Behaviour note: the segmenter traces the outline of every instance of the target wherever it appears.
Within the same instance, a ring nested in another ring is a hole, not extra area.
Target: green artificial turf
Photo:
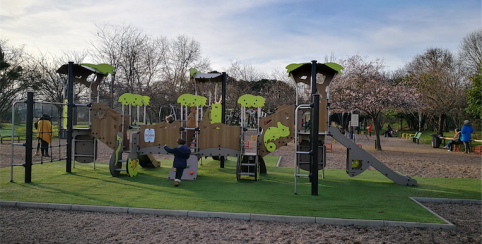
[[[397,185],[377,171],[367,171],[352,179],[342,170],[326,169],[325,179],[319,179],[319,196],[311,196],[311,184],[307,178],[298,178],[298,195],[294,195],[294,185],[293,168],[275,168],[278,157],[265,156],[268,173],[261,175],[261,180],[256,182],[248,178],[240,181],[236,181],[234,157],[225,162],[225,168],[219,168],[219,161],[203,159],[203,166],[200,165],[197,180],[182,182],[180,187],[173,187],[173,181],[167,179],[172,161],[163,159],[161,168],[141,168],[136,177],[129,177],[123,173],[118,177],[111,177],[107,163],[96,163],[96,169],[92,168],[93,164],[76,164],[71,173],[66,173],[65,162],[46,163],[33,165],[32,183],[24,183],[24,167],[14,167],[14,182],[10,183],[10,168],[0,169],[0,200],[112,206],[205,211],[323,217],[404,221],[441,223],[443,222],[412,201],[408,197],[421,197],[481,199],[481,181],[476,179],[428,178],[415,177],[419,185],[415,187]]]

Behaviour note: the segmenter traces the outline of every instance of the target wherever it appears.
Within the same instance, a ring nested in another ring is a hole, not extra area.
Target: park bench
[[[7,138],[7,137],[11,138],[12,136],[12,129],[7,129],[3,128],[1,129],[0,130],[0,143],[3,144],[3,138]],[[20,136],[24,136],[19,134],[18,134],[16,130],[14,128],[13,138],[17,137],[19,143],[20,139]]]
[[[412,139],[414,143],[415,143],[419,144],[420,138],[422,134],[421,132],[417,132],[414,136],[410,136],[409,139]]]

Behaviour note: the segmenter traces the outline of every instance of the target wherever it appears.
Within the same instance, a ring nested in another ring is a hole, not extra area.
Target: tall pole
[[[222,123],[225,124],[226,124],[226,73],[224,72],[222,72]],[[220,157],[220,168],[224,168],[225,157]]]
[[[311,73],[312,81],[312,97],[311,120],[312,121],[311,128],[311,149],[312,153],[311,158],[311,175],[311,195],[316,196],[318,195],[318,157],[319,159],[318,150],[318,145],[319,123],[319,99],[320,95],[315,93],[317,92],[316,87],[316,71],[317,61],[313,59],[312,64],[312,75]]]
[[[33,92],[27,92],[27,104],[26,125],[26,142],[25,147],[26,145],[25,158],[25,183],[30,183],[31,181],[32,165],[32,136],[33,112],[34,103],[33,98]]]
[[[73,109],[74,105],[73,96],[73,76],[74,78],[73,71],[73,62],[69,62],[68,65],[68,100],[67,121],[67,140],[66,144],[67,148],[66,169],[66,172],[69,173],[71,172],[72,158],[72,147],[71,143],[72,143],[73,121]]]

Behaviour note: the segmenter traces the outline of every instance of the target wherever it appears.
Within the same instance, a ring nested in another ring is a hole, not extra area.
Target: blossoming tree
[[[332,112],[343,112],[358,111],[364,113],[372,119],[376,136],[376,150],[382,150],[380,139],[380,132],[383,113],[388,110],[409,110],[417,108],[417,101],[418,95],[415,89],[409,87],[403,84],[392,81],[384,70],[383,60],[377,59],[372,62],[358,55],[356,55],[338,62],[345,68],[342,75],[336,77],[330,86],[330,99]]]

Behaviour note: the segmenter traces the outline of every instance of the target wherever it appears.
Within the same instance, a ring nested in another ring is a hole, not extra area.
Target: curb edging
[[[430,209],[422,204],[422,202],[445,203],[474,204],[482,204],[482,200],[463,199],[430,198],[416,197],[408,197],[413,201],[440,219],[445,222],[445,224],[413,222],[378,220],[350,219],[298,216],[276,215],[241,213],[218,212],[198,211],[180,210],[158,209],[122,207],[87,205],[29,202],[5,201],[0,201],[0,206],[11,207],[34,208],[80,211],[116,213],[143,214],[166,216],[188,217],[209,218],[218,218],[259,221],[292,222],[303,223],[312,223],[334,225],[350,225],[370,227],[407,227],[414,228],[418,227],[446,229],[455,230],[456,226],[450,222],[434,212]]]

